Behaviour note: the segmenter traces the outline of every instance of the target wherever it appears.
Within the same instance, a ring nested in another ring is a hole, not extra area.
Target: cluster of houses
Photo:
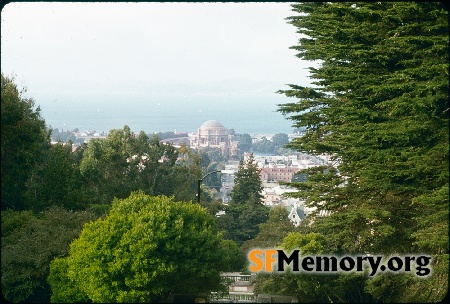
[[[298,198],[290,197],[289,194],[297,192],[296,189],[280,184],[280,182],[290,182],[294,180],[301,181],[301,177],[295,174],[300,170],[322,165],[327,164],[330,160],[329,156],[316,157],[301,153],[298,153],[287,156],[267,156],[253,155],[254,158],[260,171],[260,178],[262,183],[263,189],[261,193],[263,197],[263,203],[267,206],[271,207],[278,206],[284,206],[289,212],[288,217],[294,225],[298,226],[305,217],[315,211],[318,216],[328,216],[330,211],[322,210],[316,212],[315,208],[309,208],[303,204],[304,202]],[[222,186],[220,195],[225,204],[230,201],[229,194],[234,185],[233,181],[234,173],[229,176],[222,176]],[[237,172],[239,162],[235,161],[229,161],[226,166],[226,171]],[[244,155],[244,163],[249,155],[248,153]]]
[[[309,214],[315,211],[315,208],[309,208],[304,205],[302,200],[288,196],[289,194],[297,192],[297,190],[284,185],[280,185],[279,182],[291,182],[300,177],[294,175],[301,170],[326,164],[330,161],[330,157],[326,156],[316,157],[301,153],[297,153],[289,156],[254,156],[260,170],[260,177],[262,182],[263,188],[262,192],[264,204],[268,206],[284,206],[289,212],[288,217],[295,226],[299,226],[301,222]],[[324,210],[319,210],[319,216],[325,216],[330,213]]]
[[[106,138],[106,136],[105,132],[99,133],[98,132],[94,130],[94,131],[75,132],[72,132],[72,133],[76,138],[80,138],[84,139],[84,142],[87,143],[90,139],[95,138]]]
[[[296,226],[300,225],[302,220],[315,209],[306,207],[300,199],[289,197],[288,194],[298,190],[278,184],[281,182],[302,181],[302,175],[295,175],[299,170],[327,164],[330,160],[329,156],[316,157],[302,153],[296,153],[288,156],[272,156],[253,155],[260,171],[260,177],[262,182],[263,188],[262,192],[264,204],[268,206],[284,206],[289,212],[289,218]],[[238,151],[237,142],[233,140],[233,134],[217,120],[208,120],[197,129],[197,132],[189,134],[189,146],[194,149],[207,147],[220,149],[222,153],[226,153],[230,156],[237,155]],[[226,205],[230,200],[230,193],[234,185],[234,174],[227,174],[230,176],[222,176],[222,185],[219,196]],[[237,172],[239,161],[229,161],[224,170],[231,172]],[[318,213],[319,216],[325,216],[330,213],[321,209]],[[291,139],[302,136],[301,131],[290,136]],[[261,134],[259,135],[254,135],[255,138],[262,137],[270,138],[270,136]],[[244,162],[249,155],[249,152],[244,155]]]

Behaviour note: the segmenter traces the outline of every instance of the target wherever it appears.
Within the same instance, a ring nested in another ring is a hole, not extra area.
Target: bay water
[[[57,100],[53,101],[42,101],[36,100],[36,104],[41,107],[41,115],[45,120],[48,127],[61,130],[72,130],[77,128],[81,131],[87,131],[108,132],[112,129],[121,129],[127,124],[135,134],[143,130],[147,133],[171,131],[193,133],[207,120],[217,120],[229,129],[233,129],[238,133],[261,134],[292,133],[293,129],[291,120],[286,119],[281,113],[277,111],[279,103],[292,102],[291,100],[264,97],[258,98],[228,98],[185,100],[160,99],[156,100],[130,99],[121,101],[113,100],[80,100],[74,99],[61,102]]]

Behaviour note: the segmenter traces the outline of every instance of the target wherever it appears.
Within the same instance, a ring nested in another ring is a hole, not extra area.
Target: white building
[[[306,215],[304,211],[303,205],[299,205],[299,203],[298,201],[294,201],[293,205],[288,205],[288,211],[290,211],[288,217],[291,222],[296,226],[299,226],[302,220],[306,219]]]
[[[230,155],[237,155],[237,142],[232,141],[233,135],[230,134],[228,129],[224,127],[221,123],[216,120],[208,120],[200,126],[196,134],[190,134],[190,147],[195,148],[208,147],[221,149],[222,153],[226,152]]]

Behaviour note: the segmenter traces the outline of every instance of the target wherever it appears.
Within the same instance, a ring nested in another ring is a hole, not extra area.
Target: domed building
[[[222,151],[222,153],[228,152],[230,156],[237,154],[237,142],[232,141],[233,135],[231,135],[228,129],[222,125],[219,121],[215,120],[208,120],[199,127],[197,134],[193,134],[190,138],[190,146],[193,148],[209,147],[214,148],[220,148]]]

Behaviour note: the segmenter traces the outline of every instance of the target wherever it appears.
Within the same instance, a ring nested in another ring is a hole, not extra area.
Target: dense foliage
[[[127,198],[132,191],[143,190],[146,194],[157,195],[172,195],[181,200],[195,200],[196,187],[195,180],[201,173],[199,160],[196,155],[183,151],[183,158],[178,162],[179,151],[171,145],[162,143],[157,136],[150,138],[142,131],[138,134],[132,133],[127,125],[122,129],[114,129],[110,131],[105,139],[92,139],[88,145],[82,147],[78,152],[80,156],[79,170],[83,181],[83,192],[88,194],[91,199],[90,203],[98,206],[109,205],[114,197]]]
[[[93,139],[72,152],[71,146],[61,143],[50,145],[50,134],[33,100],[25,97],[11,79],[1,74],[2,292],[6,299],[15,302],[49,302],[51,289],[53,302],[131,302],[169,301],[174,293],[206,292],[220,287],[219,271],[235,271],[241,269],[246,251],[255,247],[280,247],[315,254],[392,254],[425,253],[433,256],[432,273],[428,278],[418,278],[412,274],[380,274],[373,278],[357,275],[258,274],[256,293],[297,295],[299,302],[428,302],[441,301],[448,290],[449,150],[449,51],[448,11],[438,2],[320,2],[292,4],[297,15],[288,19],[300,35],[299,44],[292,47],[301,59],[315,61],[315,67],[310,69],[313,84],[309,87],[293,84],[278,92],[292,98],[293,102],[280,105],[279,111],[288,116],[304,136],[289,143],[287,147],[310,155],[327,154],[333,162],[303,171],[292,185],[299,190],[294,196],[301,198],[307,206],[332,212],[325,218],[310,214],[300,227],[294,227],[286,218],[286,210],[282,208],[269,209],[262,204],[260,174],[252,155],[240,163],[230,203],[221,217],[213,218],[222,207],[216,193],[221,184],[220,175],[211,175],[203,181],[201,206],[186,202],[195,200],[198,179],[208,172],[223,169],[228,156],[215,149],[204,149],[196,152],[183,145],[178,149],[144,133],[134,134],[128,126],[110,131],[105,139]],[[241,134],[238,145],[242,151],[279,152],[289,139],[285,133],[253,142],[249,134]],[[54,130],[54,136],[62,140],[71,139],[71,133]],[[181,135],[168,132],[158,136],[169,138]],[[224,234],[224,241],[215,224],[216,220]]]
[[[271,140],[267,139],[266,137],[262,137],[262,138],[254,142],[252,146],[252,151],[256,152],[267,153],[271,153],[278,154],[279,150],[289,143],[289,139],[287,134],[285,133],[277,133],[279,134],[275,134]]]
[[[287,18],[301,36],[298,45],[294,46],[299,58],[318,62],[318,66],[310,69],[313,86],[290,85],[290,89],[279,92],[297,101],[281,105],[279,110],[293,120],[296,127],[306,128],[305,135],[289,144],[291,148],[313,154],[325,153],[332,156],[333,164],[304,171],[308,177],[306,182],[292,184],[300,190],[297,195],[306,201],[307,205],[331,211],[331,216],[318,219],[313,224],[313,230],[326,236],[326,247],[330,253],[375,253],[394,254],[425,252],[433,255],[434,274],[425,280],[403,276],[381,275],[360,285],[359,294],[369,293],[376,301],[403,301],[407,300],[436,301],[441,300],[448,287],[448,222],[449,76],[449,41],[448,12],[437,2],[397,2],[331,3],[295,3],[292,9],[300,15]],[[330,292],[338,296],[340,288]]]
[[[18,211],[6,210],[1,212],[1,273],[2,295],[10,302],[35,302],[48,303],[50,295],[50,287],[46,282],[49,271],[49,264],[56,257],[62,257],[66,256],[69,248],[68,244],[79,235],[83,224],[96,218],[94,214],[85,211],[71,212],[59,207],[53,207],[35,216],[31,211]]]
[[[50,138],[45,126],[45,122],[40,115],[40,108],[35,106],[34,100],[29,98],[24,97],[25,90],[20,91],[15,83],[13,78],[5,77],[2,72],[1,77],[1,209],[11,208],[17,210],[23,210],[26,208],[23,196],[26,188],[26,183],[36,165],[40,160],[44,152],[50,144]]]
[[[220,280],[219,271],[222,267],[222,250],[221,239],[214,218],[201,207],[192,203],[176,202],[166,196],[152,197],[137,191],[125,200],[115,199],[109,213],[105,219],[101,219],[84,226],[80,236],[70,246],[69,256],[65,258],[66,262],[56,259],[51,265],[51,274],[49,278],[53,293],[52,302],[90,300],[94,302],[141,302],[168,301],[173,294],[206,292],[220,289]],[[72,282],[69,294],[66,290],[66,282]]]
[[[232,201],[224,208],[225,214],[219,218],[219,224],[226,232],[225,237],[234,241],[240,246],[243,242],[251,239],[255,237],[259,230],[258,225],[268,220],[269,209],[262,204],[262,197],[261,193],[262,187],[259,175],[259,170],[252,154],[250,154],[245,163],[241,160],[234,180],[235,184],[231,194]]]
[[[239,136],[238,145],[238,149],[242,152],[249,152],[252,147],[253,142],[251,137],[248,133],[244,133]]]
[[[61,143],[57,143],[50,146],[43,155],[40,162],[36,166],[26,183],[25,198],[27,208],[36,212],[44,210],[50,206],[60,206],[70,210],[85,210],[90,203],[91,199],[84,189],[84,179],[79,169],[79,166],[72,151],[71,145],[66,145]]]
[[[276,206],[270,209],[267,221],[263,223],[259,224],[259,230],[257,235],[253,238],[244,242],[241,247],[242,253],[246,256],[251,249],[256,248],[276,248],[280,246],[283,241],[284,237],[289,233],[298,230],[290,221],[288,217],[289,211],[283,206]]]
[[[2,75],[1,95],[2,115],[1,139],[2,161],[2,295],[14,302],[50,302],[50,288],[46,282],[51,260],[56,257],[65,257],[69,242],[77,237],[84,222],[98,218],[108,212],[114,197],[127,198],[133,190],[141,190],[150,195],[172,195],[178,200],[186,201],[195,200],[197,190],[196,182],[202,173],[200,154],[184,146],[178,149],[163,143],[157,137],[149,138],[145,133],[135,134],[126,126],[122,129],[111,130],[105,139],[94,139],[82,145],[73,153],[71,145],[62,142],[50,145],[49,131],[39,113],[39,108],[35,109],[33,100],[24,98],[23,91],[19,91],[13,80]],[[60,285],[69,298],[85,301],[76,288],[70,289],[71,281],[65,280],[66,286]],[[204,193],[205,202],[212,215],[221,209],[215,197],[208,200]],[[236,263],[229,252],[225,268]],[[63,272],[67,265],[61,259],[57,268]],[[231,243],[220,248],[235,250]],[[204,166],[211,166],[211,161],[206,159]],[[54,131],[56,136],[65,132]]]

